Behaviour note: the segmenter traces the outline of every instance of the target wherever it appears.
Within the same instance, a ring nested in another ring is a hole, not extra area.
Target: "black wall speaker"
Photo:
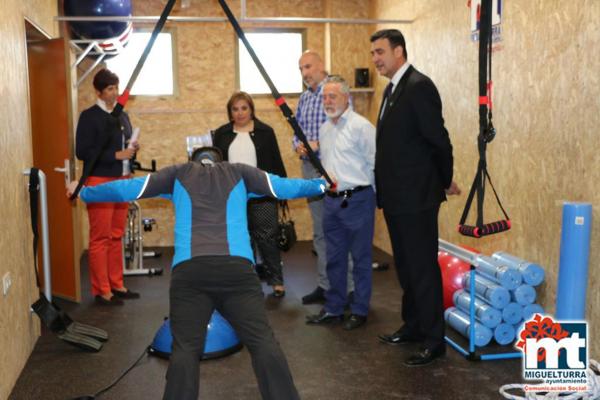
[[[367,68],[356,68],[355,71],[355,87],[369,87],[369,69]]]

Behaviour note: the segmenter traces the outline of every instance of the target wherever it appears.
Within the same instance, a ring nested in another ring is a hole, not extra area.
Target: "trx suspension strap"
[[[486,153],[487,144],[493,140],[496,133],[492,123],[492,81],[491,77],[492,69],[491,59],[492,55],[492,12],[492,0],[481,0],[479,47],[479,113],[480,129],[478,139],[479,160],[476,174],[459,223],[458,230],[461,234],[478,238],[484,236],[508,230],[511,226],[510,220],[500,201],[487,170]],[[488,181],[505,218],[491,223],[483,223],[483,210],[486,180]],[[477,194],[477,217],[475,226],[465,224],[475,194]]]
[[[162,29],[176,1],[177,0],[169,0],[152,32],[151,36],[122,94],[118,97],[117,102],[109,118],[109,125],[118,123],[118,118],[121,114],[129,98],[131,89],[138,77],[158,35]],[[89,163],[86,164],[81,177],[76,188],[70,198],[72,200],[77,198],[78,194],[86,180],[89,176],[104,149],[108,144],[111,136],[107,134],[104,141],[92,158]]]
[[[302,142],[306,149],[310,161],[315,168],[323,176],[333,189],[335,185],[323,167],[320,161],[312,149],[307,139],[291,110],[281,95],[276,88],[250,44],[245,36],[244,32],[224,0],[219,0],[219,2],[239,38],[243,43],[265,81],[269,87],[276,104],[280,109],[293,130],[296,137]]]

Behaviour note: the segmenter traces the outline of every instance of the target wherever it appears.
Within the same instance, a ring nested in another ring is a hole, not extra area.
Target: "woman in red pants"
[[[90,173],[85,186],[92,186],[129,177],[131,169],[129,164],[139,147],[137,143],[129,143],[132,131],[128,116],[124,112],[117,118],[110,114],[116,103],[118,95],[118,76],[107,69],[102,69],[95,75],[93,83],[97,97],[96,104],[81,113],[76,132],[76,156],[83,161],[85,170],[100,151],[98,159]],[[128,203],[106,203],[89,204],[87,208],[89,221],[89,262],[91,286],[96,303],[103,305],[123,305],[122,299],[139,298],[139,294],[128,290],[123,283],[122,237],[124,232],[128,208]]]

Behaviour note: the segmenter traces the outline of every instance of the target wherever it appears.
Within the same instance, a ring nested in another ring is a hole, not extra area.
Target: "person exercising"
[[[191,162],[168,167],[144,177],[116,181],[92,187],[84,187],[78,195],[86,203],[113,201],[129,201],[160,196],[170,198],[175,207],[175,253],[173,258],[170,291],[170,317],[173,343],[163,399],[197,400],[199,391],[199,363],[204,347],[207,325],[214,310],[218,310],[230,323],[250,353],[262,399],[299,399],[285,356],[274,336],[266,315],[260,282],[252,267],[253,257],[247,225],[247,200],[255,195],[286,199],[317,196],[324,193],[327,187],[324,179],[294,179],[282,178],[243,164],[219,162],[222,158],[219,149],[212,147],[204,147],[194,151]],[[66,193],[71,196],[78,182],[70,182]]]

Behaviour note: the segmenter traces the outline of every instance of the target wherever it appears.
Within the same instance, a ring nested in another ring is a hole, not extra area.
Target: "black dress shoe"
[[[337,315],[331,314],[323,310],[318,313],[320,314],[311,315],[306,317],[306,323],[310,325],[335,324],[343,321],[343,315]]]
[[[419,342],[420,340],[416,336],[412,335],[401,329],[389,335],[384,334],[378,335],[378,339],[383,343],[391,345],[401,345],[411,343]]]
[[[422,366],[427,365],[431,363],[436,359],[445,355],[446,351],[446,345],[439,345],[431,348],[427,347],[422,349],[407,359],[404,364],[408,366]]]
[[[140,298],[140,294],[132,291],[130,290],[123,291],[113,290],[112,292],[114,296],[115,296],[122,299],[136,299]]]
[[[124,305],[123,301],[119,299],[114,296],[109,300],[108,300],[103,297],[99,295],[96,295],[94,299],[96,304],[98,304],[104,306],[120,306]]]
[[[343,328],[346,330],[352,330],[361,326],[365,324],[367,320],[367,318],[368,317],[355,314],[351,314],[349,318],[345,321]]]
[[[325,302],[325,291],[322,287],[318,286],[314,291],[303,297],[302,298],[302,304],[306,304],[321,303]]]

